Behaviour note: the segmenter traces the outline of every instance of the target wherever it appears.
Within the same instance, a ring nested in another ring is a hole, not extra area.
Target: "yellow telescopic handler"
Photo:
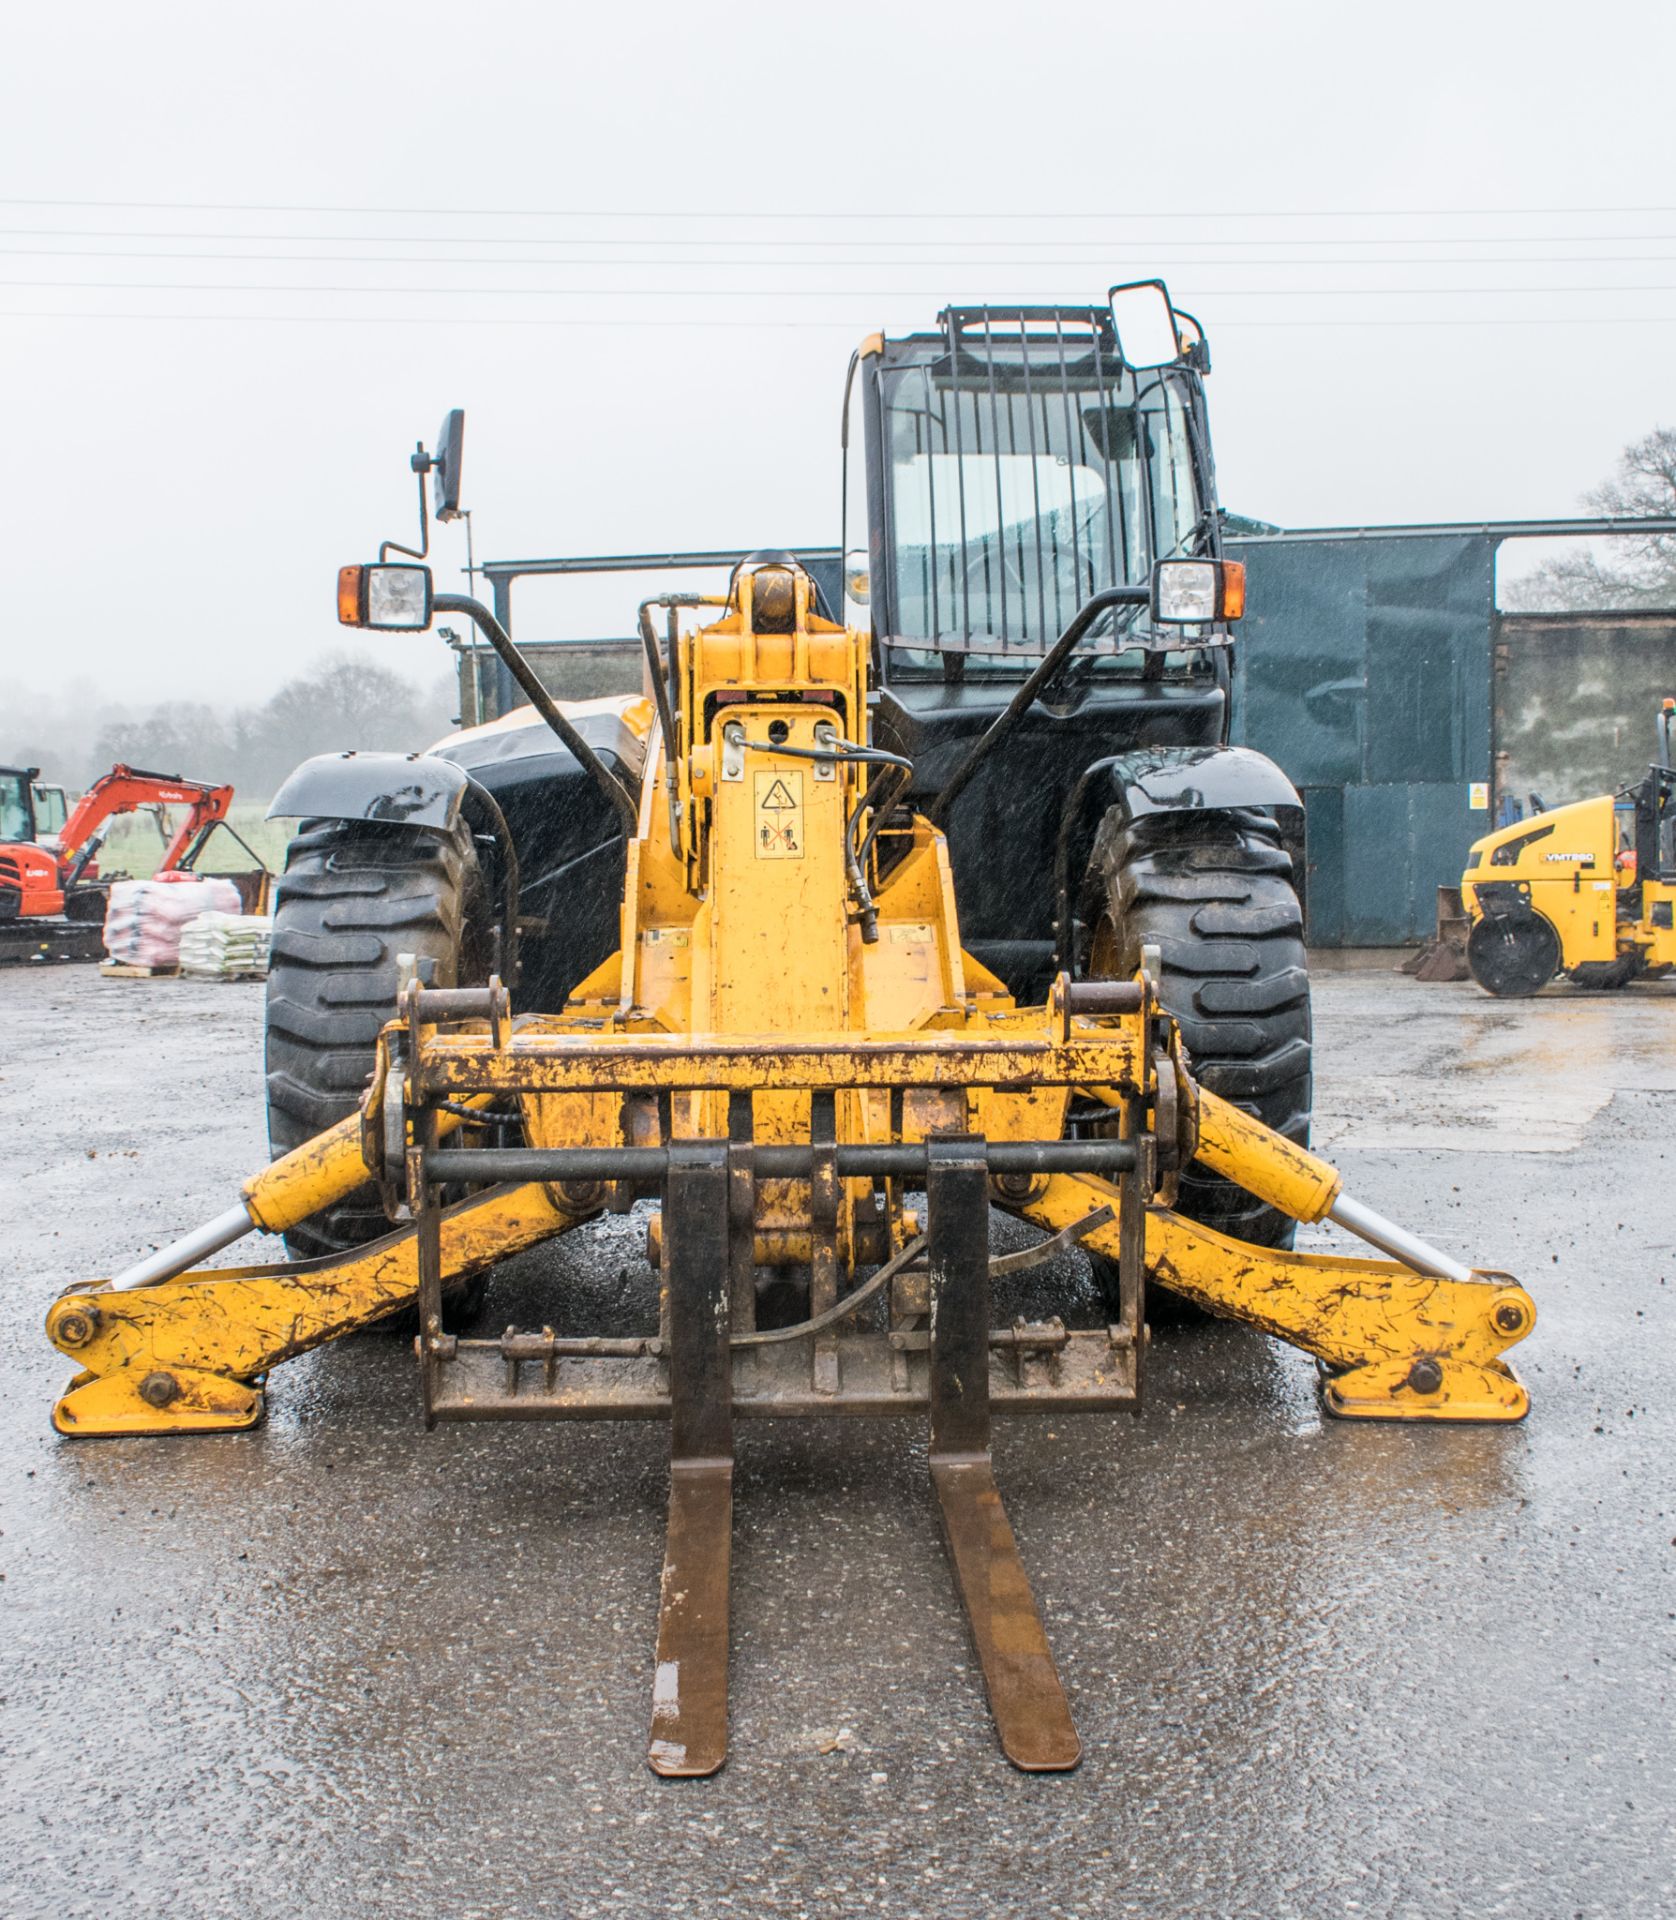
[[[669,1422],[673,1468],[647,1759],[661,1775],[709,1775],[726,1758],[733,1425],[748,1418],[919,1414],[929,1421],[931,1478],[1003,1751],[1026,1771],[1073,1768],[1081,1749],[990,1464],[992,1415],[1142,1411],[1151,1285],[1315,1355],[1333,1415],[1390,1420],[1517,1421],[1528,1395],[1503,1356],[1534,1324],[1532,1299],[1509,1275],[1468,1267],[1355,1200],[1331,1166],[1197,1081],[1177,1020],[1159,997],[1168,957],[1144,944],[1137,967],[1103,975],[1061,965],[1042,1000],[1024,1004],[962,942],[947,835],[908,795],[915,768],[873,735],[873,636],[822,614],[811,574],[789,554],[764,551],[738,564],[725,595],[664,595],[665,636],[643,610],[648,695],[613,712],[645,745],[637,783],[586,737],[599,720],[555,704],[492,612],[471,598],[435,592],[429,568],[409,561],[344,569],[339,615],[355,626],[420,632],[445,612],[473,620],[605,813],[625,822],[618,946],[551,1011],[530,1011],[496,972],[464,984],[408,959],[359,1108],[255,1173],[226,1214],[112,1279],[71,1289],[52,1306],[47,1333],[78,1370],[53,1412],[62,1435],[203,1434],[254,1427],[281,1362],[410,1309],[424,1420],[656,1419]],[[658,1324],[634,1338],[551,1322],[490,1335],[455,1329],[447,1298],[507,1256],[646,1201],[649,1258],[659,1277]],[[1238,616],[1239,570],[1202,549],[1090,592],[1005,703],[1022,716],[1105,623],[1132,617],[1182,637]],[[1239,1240],[1177,1210],[1188,1171],[1225,1181],[1291,1221],[1335,1221],[1371,1250],[1343,1257]],[[1100,1324],[993,1319],[992,1284],[1078,1244],[1111,1276]],[[195,1265],[254,1228],[294,1236],[369,1190],[384,1215],[381,1236],[293,1262],[207,1270]],[[382,868],[314,865],[306,827],[288,877],[297,900]],[[992,1258],[989,1216],[997,1208],[1043,1230],[1040,1244]],[[765,1311],[764,1275],[792,1278],[795,1313]],[[991,725],[967,752],[966,779],[1009,730]],[[503,937],[490,957],[517,974],[516,939]],[[423,805],[421,760],[408,766],[410,812]]]

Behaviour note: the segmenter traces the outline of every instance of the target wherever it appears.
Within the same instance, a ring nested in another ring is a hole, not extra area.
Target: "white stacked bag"
[[[182,928],[179,945],[181,973],[201,977],[225,978],[266,975],[273,922],[270,917],[211,911],[197,915]]]
[[[179,966],[182,933],[188,922],[209,913],[238,917],[241,902],[237,889],[229,879],[170,876],[144,880],[122,880],[111,886],[104,927],[104,945],[111,960],[122,965],[167,970]]]

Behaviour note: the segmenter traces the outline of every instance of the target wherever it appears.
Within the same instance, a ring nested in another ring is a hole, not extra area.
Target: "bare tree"
[[[43,726],[8,728],[0,715],[0,759],[9,764],[40,764],[47,779],[82,787],[115,762],[196,779],[234,782],[245,800],[265,799],[300,761],[314,754],[348,749],[409,751],[426,748],[451,728],[458,701],[453,677],[440,675],[421,684],[377,663],[346,655],[327,658],[287,683],[261,705],[232,711],[184,699],[162,703],[139,715],[118,711],[90,715],[79,733],[66,714],[54,711]]]
[[[1668,608],[1676,605],[1676,533],[1647,532],[1612,537],[1607,558],[1596,547],[1582,548],[1554,557],[1508,587],[1503,599],[1511,610]],[[1637,519],[1676,516],[1676,429],[1661,426],[1623,450],[1613,475],[1583,495],[1583,503],[1602,517]]]
[[[97,771],[119,762],[154,772],[199,779],[221,779],[227,776],[211,769],[229,764],[235,750],[225,715],[202,703],[176,702],[154,708],[144,719],[114,722],[100,730],[93,755]]]
[[[238,717],[238,778],[256,793],[269,794],[298,762],[313,754],[350,749],[412,751],[429,745],[448,726],[451,709],[387,667],[347,656],[328,659],[308,675],[285,684],[262,708]]]

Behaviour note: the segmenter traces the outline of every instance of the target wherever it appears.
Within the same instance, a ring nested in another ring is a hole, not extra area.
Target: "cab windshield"
[[[24,775],[16,773],[0,773],[0,842],[24,842],[32,840],[33,832],[28,783]]]
[[[36,785],[33,793],[37,833],[44,835],[55,834],[62,830],[67,820],[67,800],[62,787]]]
[[[880,372],[878,420],[890,552],[885,640],[896,666],[936,663],[948,652],[966,654],[971,670],[1041,656],[1091,594],[1110,586],[1145,583],[1157,559],[1203,550],[1208,525],[1191,421],[1192,377],[1174,368],[1135,375],[1122,365],[1109,338],[1090,326],[1077,341],[1060,328],[1044,337],[1019,329],[956,341],[930,336],[890,344],[896,364]],[[1111,657],[1147,642],[1146,615],[1106,617],[1087,643],[1089,653]]]

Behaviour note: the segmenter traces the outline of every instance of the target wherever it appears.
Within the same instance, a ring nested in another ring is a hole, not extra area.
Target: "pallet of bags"
[[[271,917],[209,910],[196,916],[182,928],[179,945],[180,969],[183,975],[225,979],[259,977],[266,975],[272,928]]]
[[[112,884],[104,926],[104,942],[110,969],[143,974],[174,972],[179,968],[181,933],[188,922],[207,912],[238,913],[241,904],[236,886],[227,879],[168,875],[146,880],[122,880]]]

